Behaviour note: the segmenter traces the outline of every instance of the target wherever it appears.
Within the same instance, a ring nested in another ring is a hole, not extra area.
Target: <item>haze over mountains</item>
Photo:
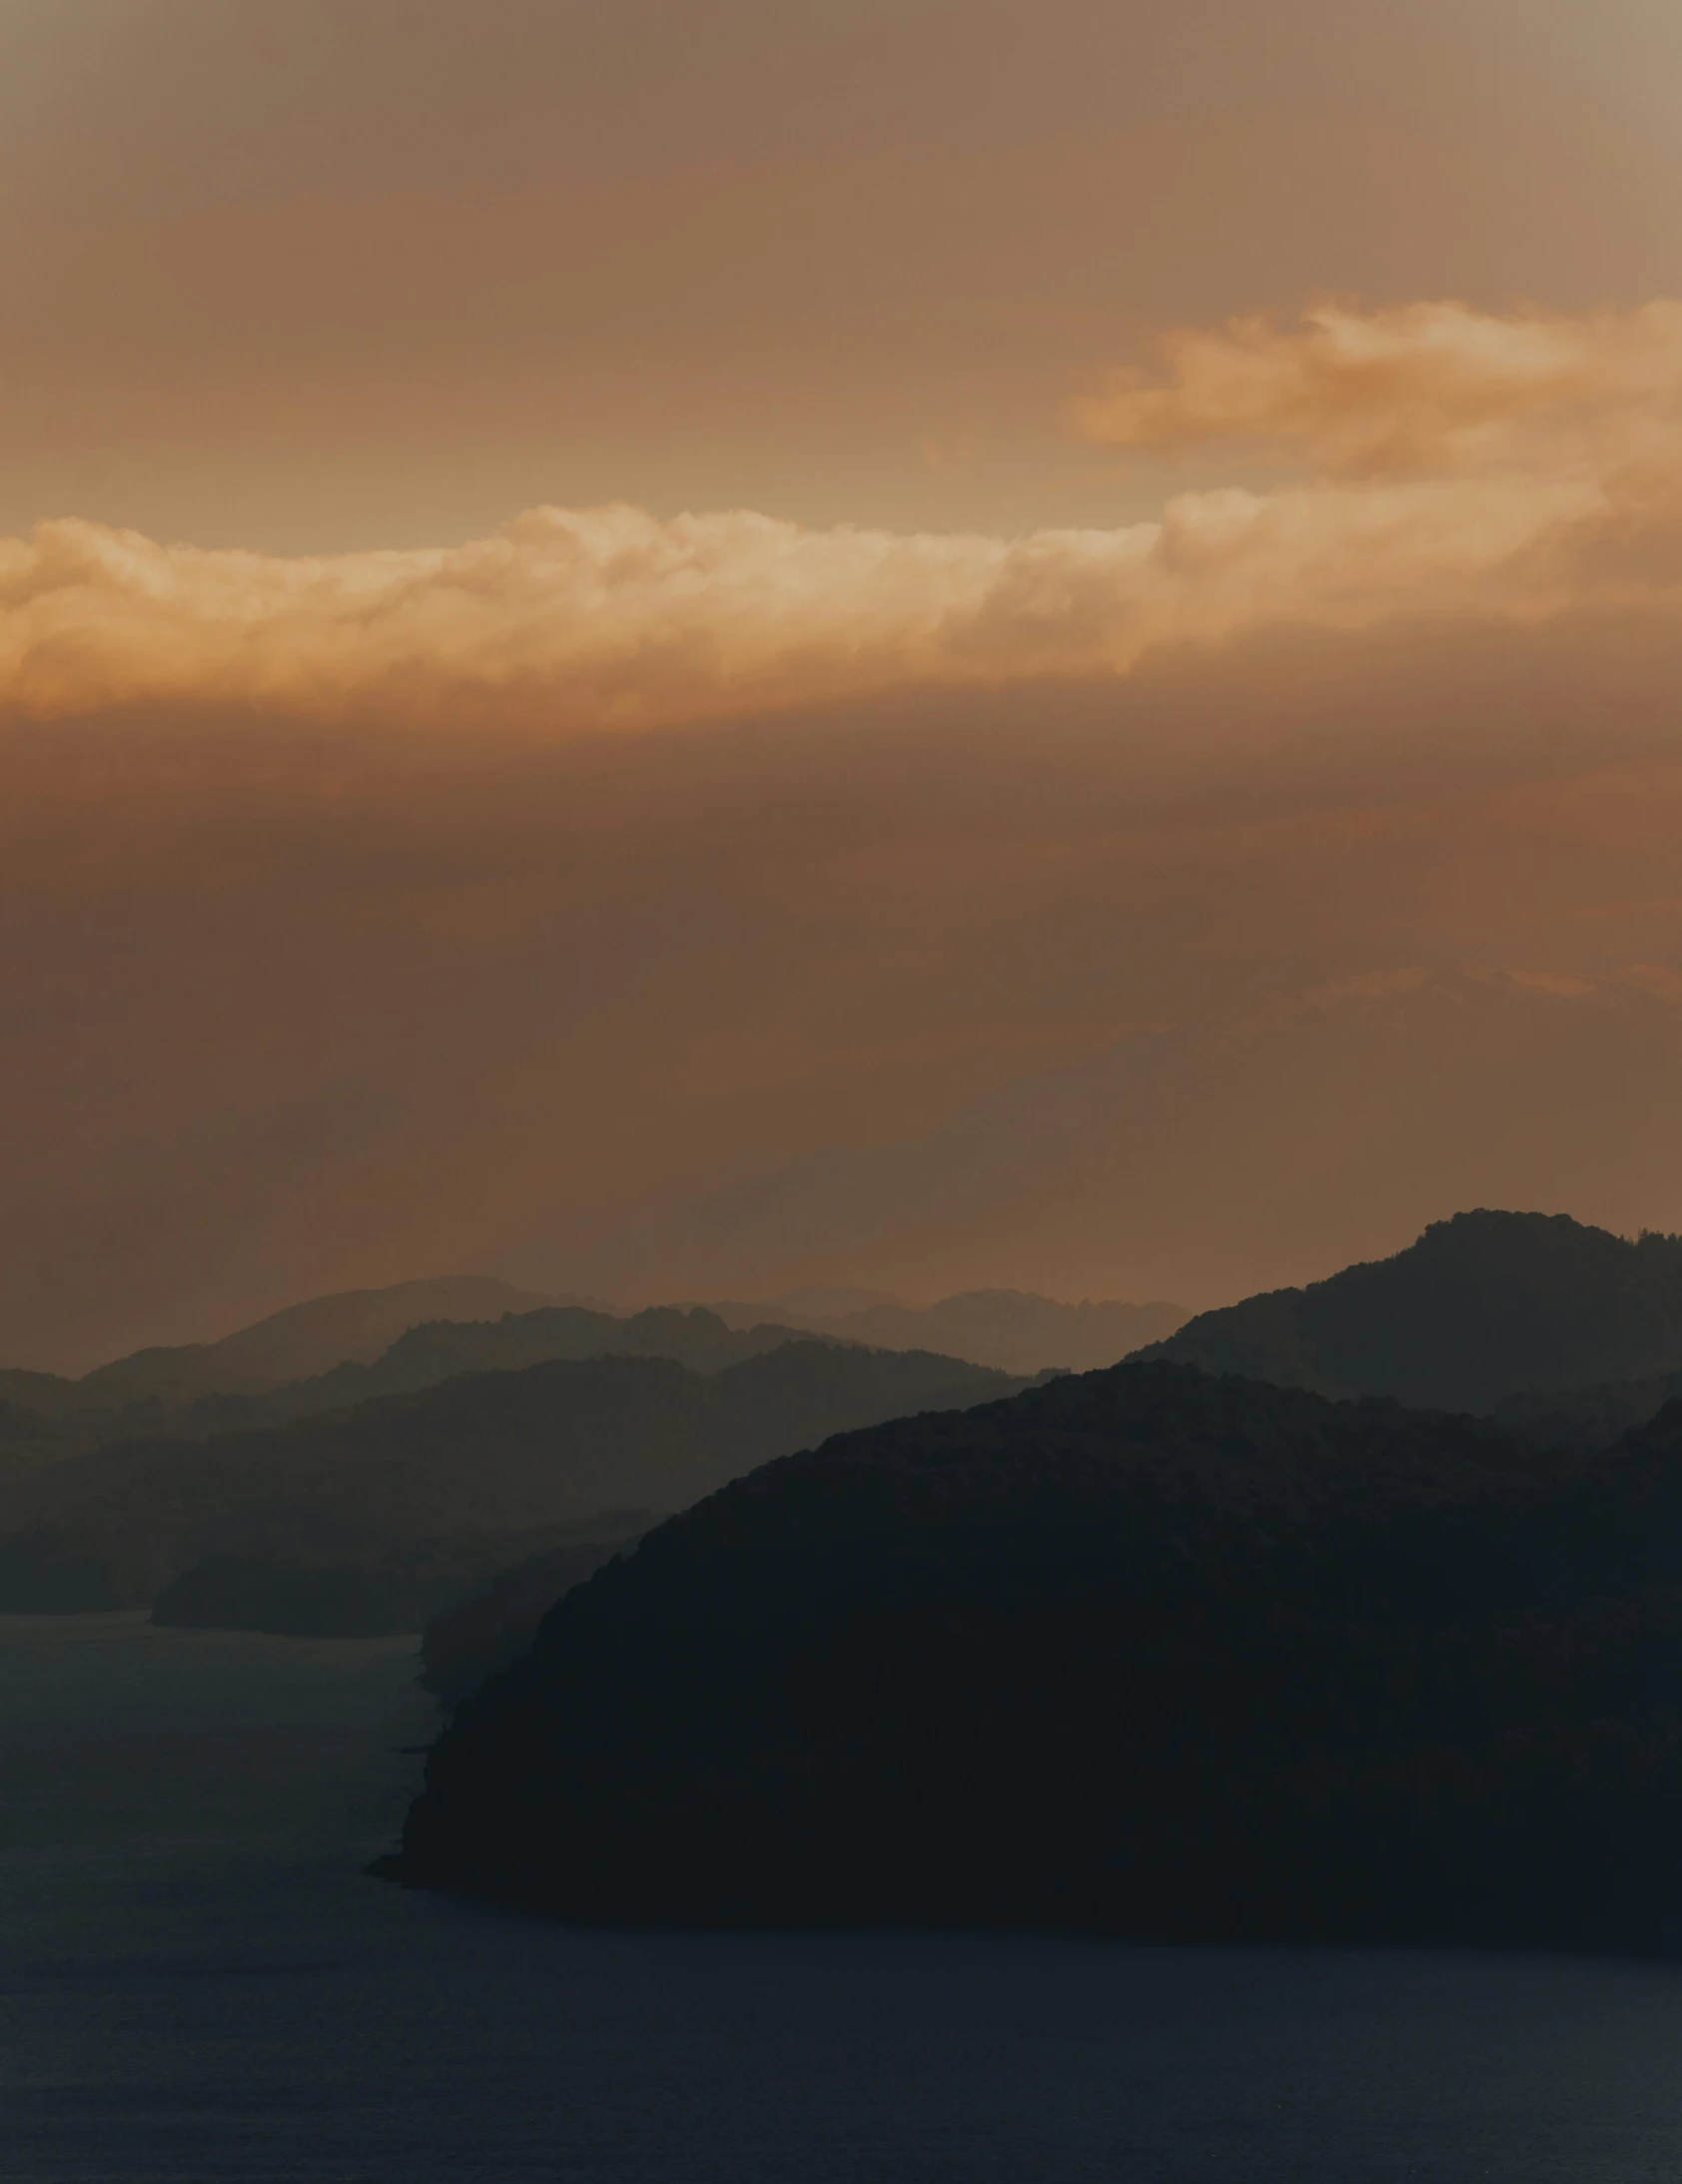
[[[893,1349],[924,1348],[1013,1372],[1035,1372],[1053,1364],[1078,1372],[1114,1363],[1146,1344],[1169,1335],[1190,1316],[1182,1306],[1166,1303],[1083,1302],[1072,1304],[1014,1290],[974,1290],[920,1308],[885,1298],[836,1312],[790,1311],[782,1298],[765,1305],[722,1303],[715,1308],[735,1326],[773,1318],[838,1338]]]
[[[1020,1373],[1112,1362],[1185,1320],[1181,1307],[1110,1303],[1069,1305],[1010,1291],[976,1293],[924,1308],[887,1304],[838,1316],[784,1314],[779,1306],[651,1306],[625,1316],[596,1306],[542,1300],[489,1277],[458,1276],[310,1300],[216,1342],[147,1350],[98,1367],[78,1379],[14,1368],[0,1370],[0,1463],[21,1464],[127,1435],[198,1435],[276,1423],[377,1395],[416,1391],[461,1371],[515,1369],[552,1359],[613,1355],[667,1357],[708,1372],[806,1334],[889,1349],[920,1349]]]
[[[75,1379],[17,1370],[0,1375],[0,1608],[62,1611],[154,1601],[161,1619],[330,1634],[416,1628],[509,1562],[584,1554],[578,1540],[616,1540],[764,1456],[895,1410],[984,1399],[1022,1381],[917,1343],[927,1324],[973,1336],[969,1349],[1034,1358],[1033,1372],[1097,1346],[1113,1358],[1185,1315],[1172,1308],[1061,1304],[1004,1293],[887,1315],[878,1340],[692,1307],[653,1307],[624,1316],[583,1304],[543,1302],[490,1277],[461,1276],[312,1300],[214,1343],[139,1352]],[[594,1361],[593,1374],[537,1370]]]
[[[1671,972],[1635,964],[1600,977],[1385,969],[1285,998],[1140,1030],[1088,1059],[1019,1077],[915,1134],[868,1146],[839,1145],[789,1161],[752,1181],[600,1239],[588,1277],[614,1289],[735,1297],[773,1295],[818,1278],[925,1296],[1001,1280],[1056,1295],[1227,1300],[1388,1253],[1456,1206],[1566,1206],[1616,1231],[1682,1227],[1671,1108],[1651,1089],[1682,1082],[1682,986]],[[550,1287],[583,1279],[578,1261],[536,1239],[494,1261],[511,1278]]]
[[[600,1356],[452,1376],[417,1393],[375,1397],[278,1426],[201,1438],[125,1440],[43,1465],[10,1483],[0,1535],[0,1609],[76,1611],[142,1605],[193,1567],[210,1561],[371,1574],[378,1598],[404,1603],[384,1628],[418,1628],[434,1609],[481,1578],[610,1511],[613,1536],[634,1528],[625,1513],[679,1509],[766,1457],[811,1443],[848,1424],[987,1399],[1022,1382],[950,1359],[806,1341],[784,1343],[707,1374],[657,1356]]]
[[[409,1330],[427,1320],[482,1321],[551,1304],[551,1299],[486,1275],[451,1275],[307,1299],[215,1341],[144,1349],[91,1369],[77,1378],[14,1367],[0,1369],[0,1395],[54,1418],[85,1412],[116,1412],[141,1403],[180,1407],[207,1395],[256,1393],[317,1376],[345,1363],[372,1363]]]

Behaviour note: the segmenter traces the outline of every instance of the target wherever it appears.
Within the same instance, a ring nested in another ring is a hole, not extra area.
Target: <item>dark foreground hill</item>
[[[435,1748],[392,1870],[395,1876],[588,1921],[767,1925],[904,1924],[1067,1928],[1184,1941],[1451,1940],[1682,1947],[1682,1405],[1593,1458],[1538,1455],[1479,1419],[1322,1399],[1156,1362],[1065,1380],[965,1414],[898,1421],[766,1466],[661,1527],[555,1607],[526,1659],[461,1707]]]
[[[1601,1383],[1656,1379],[1682,1367],[1682,1237],[1647,1233],[1634,1242],[1561,1216],[1477,1210],[1431,1225],[1413,1245],[1386,1260],[1357,1264],[1308,1287],[1265,1293],[1192,1319],[1168,1339],[1138,1353],[1338,1396],[1377,1394],[1408,1403],[1483,1412],[1518,1391],[1578,1389]]]
[[[421,1634],[422,1685],[447,1701],[455,1701],[479,1687],[487,1677],[513,1665],[529,1648],[545,1615],[566,1593],[620,1553],[629,1552],[654,1521],[645,1517],[641,1522],[602,1523],[589,1539],[568,1539],[493,1573],[482,1589],[457,1597],[425,1621]]]
[[[1522,1392],[1502,1399],[1493,1410],[1494,1420],[1517,1439],[1539,1448],[1590,1452],[1608,1447],[1630,1430],[1656,1416],[1669,1403],[1682,1397],[1681,1370],[1651,1379],[1602,1383],[1584,1388]]]
[[[8,1494],[0,1551],[0,1611],[87,1610],[142,1605],[194,1567],[210,1562],[273,1566],[283,1571],[383,1571],[450,1540],[489,1543],[495,1556],[473,1562],[472,1581],[548,1543],[547,1532],[607,1510],[678,1510],[754,1465],[837,1430],[913,1411],[988,1400],[1021,1385],[998,1373],[929,1355],[874,1352],[811,1341],[790,1344],[710,1375],[658,1358],[603,1358],[460,1376],[416,1394],[380,1398],[281,1427],[190,1442],[137,1441],[62,1460],[21,1479]]]

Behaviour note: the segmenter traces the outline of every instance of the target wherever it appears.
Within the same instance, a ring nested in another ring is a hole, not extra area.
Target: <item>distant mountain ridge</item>
[[[386,1394],[413,1393],[461,1372],[520,1369],[555,1359],[617,1355],[667,1357],[702,1371],[714,1371],[807,1335],[806,1329],[768,1324],[733,1330],[718,1315],[699,1308],[654,1307],[625,1319],[592,1307],[551,1304],[472,1320],[432,1319],[409,1325],[370,1359],[351,1357],[309,1377],[273,1384],[231,1377],[265,1350],[243,1338],[259,1328],[200,1351],[139,1353],[74,1382],[25,1373],[0,1374],[0,1463],[16,1473],[62,1454],[127,1438],[190,1437],[259,1429]],[[413,1308],[437,1285],[421,1284],[374,1294],[390,1300],[391,1316]],[[386,1323],[367,1313],[344,1329],[344,1337]],[[333,1315],[316,1315],[315,1340],[330,1340]],[[226,1374],[230,1384],[205,1386]]]
[[[1052,1367],[1081,1372],[1114,1364],[1144,1345],[1168,1337],[1192,1315],[1185,1307],[1164,1301],[1134,1303],[1112,1300],[1071,1303],[1016,1289],[988,1288],[956,1293],[924,1307],[884,1299],[850,1310],[827,1313],[786,1309],[781,1299],[766,1304],[722,1303],[713,1307],[737,1325],[757,1317],[785,1317],[810,1330],[886,1348],[931,1350],[1011,1372],[1032,1373]]]
[[[1477,1209],[1428,1226],[1415,1243],[1387,1259],[1357,1264],[1307,1286],[1264,1293],[1199,1316],[1139,1354],[1336,1396],[1387,1396],[1411,1405],[1484,1412],[1520,1392],[1577,1390],[1607,1383],[1658,1380],[1682,1367],[1682,1236],[1645,1233],[1633,1241],[1560,1215]]]
[[[142,1349],[73,1378],[19,1368],[0,1368],[0,1396],[47,1418],[149,1402],[178,1406],[208,1395],[258,1392],[319,1375],[345,1362],[373,1362],[409,1329],[426,1320],[487,1320],[550,1305],[556,1300],[486,1275],[449,1275],[316,1297],[284,1309],[214,1342]]]
[[[266,1429],[189,1440],[134,1440],[63,1458],[15,1483],[0,1514],[0,1611],[78,1611],[141,1605],[203,1562],[381,1574],[381,1583],[406,1568],[462,1570],[461,1541],[478,1539],[468,1576],[476,1580],[547,1544],[553,1529],[612,1512],[678,1510],[765,1458],[816,1442],[835,1431],[908,1412],[986,1401],[1019,1388],[1023,1380],[930,1354],[884,1352],[809,1339],[783,1344],[706,1374],[662,1357],[597,1356],[453,1376],[419,1392],[389,1394]]]

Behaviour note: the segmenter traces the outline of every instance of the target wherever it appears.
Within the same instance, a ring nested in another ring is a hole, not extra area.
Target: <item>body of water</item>
[[[396,1890],[358,1872],[393,1836],[437,1715],[416,1686],[413,1642],[334,1643],[152,1629],[141,1617],[0,1618],[0,2177],[7,2184],[476,2184],[536,2178],[574,2184],[1673,2184],[1682,2173],[1682,1966],[1469,1953],[1165,1950],[1051,1939],[929,1936],[676,1936],[585,1933]]]

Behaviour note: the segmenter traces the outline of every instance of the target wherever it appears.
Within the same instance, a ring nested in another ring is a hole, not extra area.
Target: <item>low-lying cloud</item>
[[[1682,602],[1682,305],[1658,303],[1626,316],[1497,318],[1445,303],[1370,314],[1322,306],[1291,333],[1258,321],[1168,340],[1161,378],[1128,373],[1078,407],[1089,439],[1157,452],[1239,441],[1281,451],[1302,472],[1267,491],[1230,486],[1179,494],[1158,519],[1111,530],[1043,530],[1014,539],[807,527],[746,510],[657,517],[629,506],[530,509],[488,538],[449,548],[298,558],[166,544],[80,520],[56,520],[0,545],[0,713],[37,718],[154,702],[268,707],[315,718],[445,724],[484,719],[537,734],[661,726],[917,689],[1125,675],[1156,647],[1229,643],[1278,629],[1362,629],[1417,617],[1537,621],[1585,607],[1669,611]]]

